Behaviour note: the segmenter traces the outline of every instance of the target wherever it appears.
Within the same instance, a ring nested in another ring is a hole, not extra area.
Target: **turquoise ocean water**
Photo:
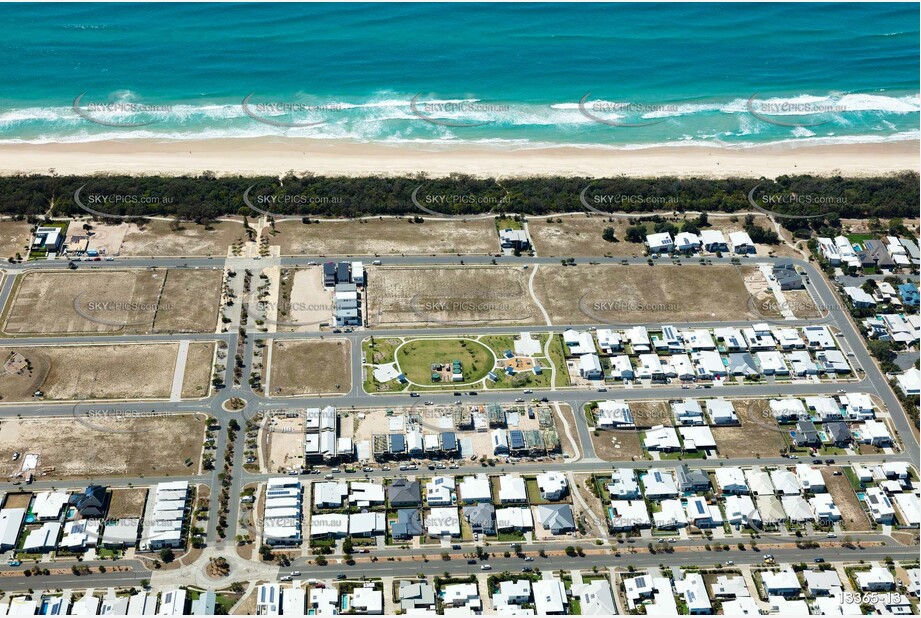
[[[790,141],[808,143],[874,142],[919,139],[919,5],[917,4],[446,4],[114,4],[0,4],[0,142],[71,142],[142,137],[180,139],[283,136],[375,142],[470,142],[521,145],[567,144],[635,148],[663,144],[747,146]]]

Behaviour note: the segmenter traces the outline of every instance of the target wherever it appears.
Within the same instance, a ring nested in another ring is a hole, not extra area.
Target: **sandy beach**
[[[873,144],[817,145],[778,145],[734,149],[703,147],[660,147],[632,150],[563,147],[533,148],[485,147],[459,143],[433,146],[362,144],[292,138],[256,139],[182,140],[176,141],[134,140],[52,144],[0,144],[0,174],[55,172],[60,175],[103,173],[151,174],[197,174],[207,170],[220,175],[306,173],[325,175],[402,175],[424,173],[436,177],[460,172],[476,176],[511,176],[554,175],[594,177],[675,175],[685,177],[776,177],[780,175],[806,173],[822,175],[867,176],[906,170],[917,170],[921,164],[918,140]]]

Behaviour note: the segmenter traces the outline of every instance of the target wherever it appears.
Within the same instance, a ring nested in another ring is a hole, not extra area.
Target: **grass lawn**
[[[874,240],[879,236],[875,234],[868,234],[850,234],[846,236],[851,244],[858,243],[863,244],[867,240]]]
[[[514,335],[486,335],[479,338],[478,341],[493,350],[497,357],[501,357],[507,349],[514,353],[515,347],[514,342],[517,337]]]
[[[496,218],[496,226],[497,230],[511,229],[515,230],[519,230],[523,229],[523,224],[522,222],[509,217],[505,217],[501,218]]]
[[[570,380],[566,364],[562,335],[554,335],[549,347],[550,360],[556,368],[556,382],[555,387],[570,386]]]
[[[384,364],[394,361],[394,352],[401,342],[399,339],[376,338],[372,336],[362,342],[362,349],[365,358],[365,362],[372,364]]]
[[[462,363],[463,383],[475,382],[484,378],[494,366],[494,358],[490,351],[483,345],[475,341],[466,339],[419,339],[409,341],[399,349],[397,361],[400,369],[411,382],[422,385],[432,384],[431,375],[431,366],[436,363],[449,365],[457,359]]]

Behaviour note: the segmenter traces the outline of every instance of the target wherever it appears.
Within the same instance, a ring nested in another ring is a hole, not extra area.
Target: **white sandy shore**
[[[47,173],[53,168],[57,174],[121,173],[138,174],[196,174],[207,170],[220,174],[264,174],[279,175],[289,171],[327,175],[403,175],[423,172],[431,176],[465,173],[477,176],[506,176],[551,175],[599,177],[669,175],[707,177],[743,176],[772,178],[785,174],[808,173],[822,175],[867,176],[920,168],[919,141],[872,144],[822,145],[779,145],[739,149],[696,147],[661,147],[633,150],[622,150],[564,147],[520,149],[464,145],[424,146],[343,143],[293,138],[283,139],[256,139],[185,141],[132,140],[57,144],[0,144],[0,174]]]

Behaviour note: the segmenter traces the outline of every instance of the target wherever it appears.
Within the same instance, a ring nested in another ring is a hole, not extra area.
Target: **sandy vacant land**
[[[283,271],[289,279],[282,282],[282,296],[276,316],[277,328],[281,330],[318,331],[320,323],[329,323],[332,319],[334,304],[331,290],[324,287],[322,267],[315,266],[294,270],[287,269]]]
[[[627,219],[609,219],[599,215],[574,214],[548,218],[528,219],[528,230],[533,242],[537,255],[545,257],[577,257],[611,255],[620,257],[644,254],[644,246],[639,243],[630,243],[625,240],[625,230],[630,225]],[[604,228],[612,227],[619,242],[609,242],[602,239]]]
[[[462,325],[511,324],[542,324],[540,313],[528,294],[528,270],[519,268],[458,266],[438,268],[386,267],[372,269],[367,290],[368,315],[370,326],[457,324]]]
[[[0,357],[7,359],[11,353],[20,353],[35,369],[34,373],[8,374],[0,378],[0,384],[10,388],[3,391],[4,401],[31,400],[32,391],[43,390],[45,399],[55,400],[167,398],[170,394],[178,347],[178,343],[80,346],[0,347]]]
[[[357,255],[442,254],[448,253],[475,254],[495,253],[499,251],[499,241],[494,221],[490,219],[459,221],[426,220],[422,223],[409,223],[410,219],[384,218],[334,221],[323,221],[306,225],[298,221],[283,221],[276,224],[277,235],[270,237],[270,244],[280,245],[282,255]]]
[[[245,237],[244,228],[240,222],[230,221],[219,221],[211,223],[210,228],[190,222],[182,222],[178,230],[171,229],[172,221],[149,220],[141,228],[132,223],[121,244],[120,255],[130,256],[223,256],[227,254],[229,246]]]
[[[652,267],[645,265],[622,266],[618,265],[540,266],[535,277],[534,286],[538,298],[551,317],[554,324],[607,323],[614,324],[744,320],[756,317],[749,306],[749,295],[738,269],[732,266],[709,266],[660,264]]]
[[[111,492],[109,506],[107,513],[108,519],[138,518],[143,516],[144,508],[147,496],[147,489],[143,488],[134,488],[130,489],[113,489]]]
[[[214,343],[192,343],[189,346],[183,379],[182,398],[199,398],[208,395],[214,355]]]
[[[38,455],[37,472],[47,471],[46,478],[65,478],[123,476],[161,476],[193,473],[197,471],[204,437],[205,417],[198,415],[157,416],[105,421],[95,416],[91,424],[83,417],[4,420],[0,425],[0,479],[19,473],[23,458],[13,463],[11,454],[15,451]],[[190,457],[194,463],[190,468],[183,462]]]
[[[740,458],[756,456],[769,457],[777,457],[787,445],[783,435],[783,430],[779,427],[771,414],[767,398],[756,400],[732,400],[741,426],[727,427],[711,427],[711,431],[717,444],[719,454],[723,457],[732,458]]]
[[[161,294],[161,299],[154,321],[154,332],[210,332],[216,328],[222,280],[222,272],[215,270],[200,270],[174,269],[168,270]]]
[[[606,461],[629,461],[644,458],[644,453],[640,439],[640,434],[634,430],[615,430],[609,431],[599,430],[592,433],[592,444],[598,457]]]
[[[154,269],[95,271],[29,272],[20,277],[6,317],[4,331],[11,334],[189,332],[212,332],[216,327],[222,273],[217,270]]]
[[[313,394],[346,393],[351,389],[350,366],[350,345],[347,339],[334,339],[330,340],[305,340],[301,341],[275,340],[272,345],[269,388],[270,395],[283,396]]]
[[[841,467],[825,468],[821,471],[828,491],[841,514],[843,527],[848,531],[866,531],[871,529],[869,517],[860,504],[859,500],[846,475],[835,476],[834,472],[841,471]]]
[[[28,250],[31,236],[31,226],[25,221],[16,221],[8,219],[4,219],[0,221],[0,259],[6,260],[7,258],[14,257],[18,253],[24,258]]]

